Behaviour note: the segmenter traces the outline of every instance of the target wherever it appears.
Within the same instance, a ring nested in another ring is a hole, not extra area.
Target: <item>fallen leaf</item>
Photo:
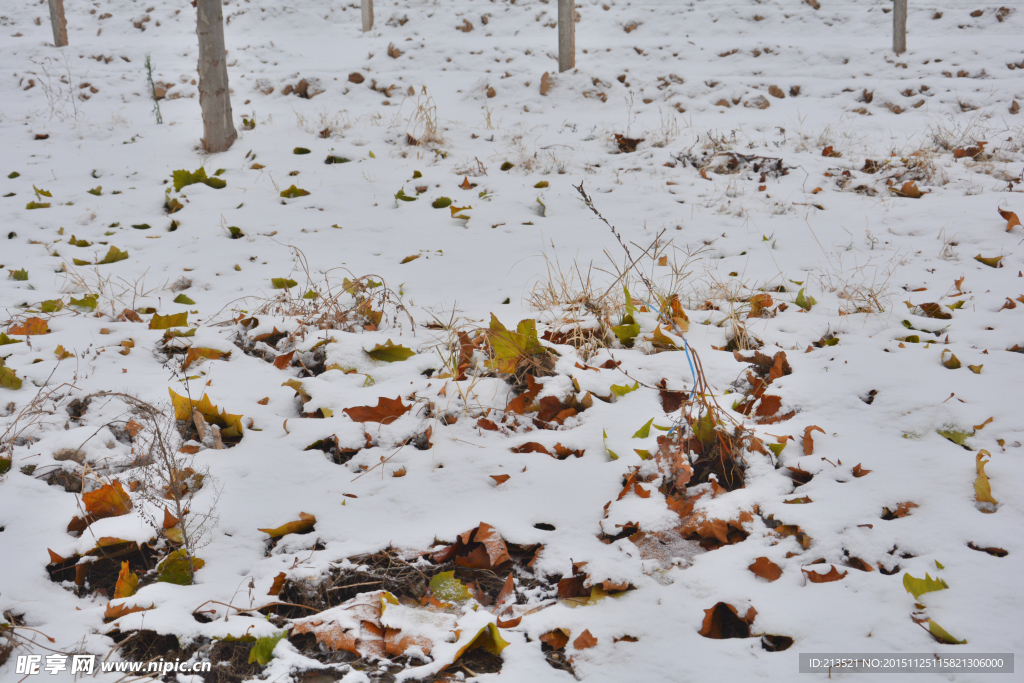
[[[815,424],[805,427],[803,439],[803,447],[805,455],[812,455],[814,451],[814,445],[812,435],[814,431],[825,433],[825,431]]]
[[[730,604],[719,602],[714,607],[704,610],[705,614],[699,633],[702,637],[714,639],[745,638],[750,636],[750,626],[756,616],[757,612],[753,607],[749,608],[744,616],[740,617],[736,608]]]
[[[148,608],[140,605],[124,605],[126,604],[115,605],[109,601],[104,612],[104,621],[113,621],[125,615],[132,613],[149,610],[154,608],[156,604],[151,604]]]
[[[501,475],[490,475],[491,478],[495,480],[497,486],[499,486],[505,482],[510,479],[510,475],[503,474]]]
[[[569,629],[558,628],[543,634],[538,638],[541,642],[547,645],[554,650],[562,650],[568,644],[571,633]]]
[[[987,450],[981,449],[976,456],[976,463],[977,477],[974,486],[976,494],[976,500],[980,503],[988,503],[994,506],[998,505],[997,501],[992,497],[991,488],[988,476],[985,471],[985,467],[988,462],[987,458],[991,459],[991,455]]]
[[[766,557],[759,557],[747,568],[755,575],[768,581],[773,582],[781,577],[782,573],[782,569],[776,564]]]
[[[801,570],[807,579],[812,583],[823,583],[832,582],[840,580],[846,576],[849,572],[844,572],[840,573],[836,567],[832,564],[830,571],[824,574],[819,573],[813,569],[803,568]]]
[[[406,347],[399,345],[395,345],[389,338],[384,345],[376,344],[373,349],[365,352],[376,360],[390,363],[393,362],[403,361],[415,355],[415,352]]]
[[[215,349],[202,347],[190,347],[181,367],[182,372],[186,371],[191,365],[203,359],[216,360],[229,357],[231,352],[223,352]]]
[[[193,584],[192,572],[203,567],[205,563],[202,559],[190,557],[185,549],[179,549],[169,554],[157,567],[157,581],[181,585],[189,585]]]
[[[299,520],[287,523],[277,528],[261,528],[257,530],[267,534],[272,538],[278,538],[287,534],[301,534],[312,530],[316,522],[316,516],[301,511],[299,515]]]
[[[967,640],[958,640],[950,634],[933,620],[929,619],[927,621],[929,632],[937,641],[948,644],[966,644]]]
[[[919,599],[923,594],[940,590],[948,589],[948,586],[944,580],[937,578],[933,580],[927,572],[924,579],[919,579],[912,577],[909,573],[905,573],[903,579],[903,584],[906,590],[913,595],[915,599]]]
[[[403,405],[401,398],[391,399],[380,397],[376,407],[364,406],[349,408],[343,410],[354,422],[374,422],[384,424],[389,424],[411,410],[411,405]]]
[[[957,357],[952,352],[947,349],[943,349],[941,356],[941,364],[948,369],[958,369],[962,367],[961,363]],[[945,358],[947,353],[949,354],[949,359]]]
[[[30,317],[23,323],[19,325],[13,325],[9,327],[8,334],[21,335],[35,335],[46,334],[50,332],[47,323],[44,319],[36,317]]]
[[[157,314],[150,320],[149,329],[165,330],[175,327],[183,327],[188,325],[188,311],[165,316]]]
[[[273,362],[274,367],[281,370],[284,370],[290,367],[295,351],[293,351],[277,356]]]
[[[86,514],[85,518],[76,516],[68,526],[68,532],[81,532],[96,520],[125,515],[132,509],[132,503],[128,494],[124,490],[119,480],[114,480],[113,484],[106,484],[93,491],[82,494],[82,501]]]
[[[1011,231],[1014,227],[1023,225],[1015,212],[1006,211],[997,208],[999,213],[1007,222],[1006,231]]]
[[[271,596],[277,596],[283,587],[286,579],[286,572],[280,572],[274,579],[271,587],[267,594]]]
[[[116,582],[114,593],[114,598],[116,599],[129,597],[135,594],[137,590],[139,582],[139,577],[129,570],[129,561],[123,561],[121,565],[121,569]]]
[[[983,257],[979,254],[980,255],[974,256],[975,260],[980,262],[990,267],[995,268],[1002,268],[1001,260],[1003,259],[1003,256],[993,257]]]
[[[589,630],[585,630],[582,634],[573,641],[573,645],[576,650],[582,650],[597,646],[598,639],[591,634]]]

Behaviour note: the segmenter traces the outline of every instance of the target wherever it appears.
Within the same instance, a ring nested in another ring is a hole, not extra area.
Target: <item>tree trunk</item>
[[[364,32],[372,29],[374,20],[373,4],[373,0],[361,0],[362,29]]]
[[[238,136],[233,124],[229,91],[221,0],[197,0],[197,31],[199,42],[199,94],[204,127],[203,148],[212,153],[226,151]]]
[[[60,47],[68,45],[66,21],[63,3],[63,0],[49,0],[49,8],[55,46]]]
[[[563,72],[573,68],[575,64],[575,13],[574,0],[558,0],[559,71]]]
[[[893,49],[896,54],[900,54],[906,51],[906,38],[907,8],[908,0],[895,0],[893,14]]]

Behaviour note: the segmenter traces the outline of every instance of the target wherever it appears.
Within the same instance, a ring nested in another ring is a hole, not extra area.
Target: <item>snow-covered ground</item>
[[[225,154],[202,154],[194,11],[188,2],[66,2],[70,46],[54,49],[45,3],[10,0],[0,9],[0,192],[4,218],[0,246],[0,431],[9,471],[0,477],[0,613],[0,680],[19,681],[18,654],[87,653],[114,660],[163,656],[176,648],[132,649],[122,640],[136,630],[176,636],[183,658],[212,659],[221,679],[310,680],[307,670],[352,682],[433,675],[490,623],[508,644],[497,657],[460,658],[440,675],[496,680],[738,681],[795,679],[799,653],[1008,653],[1024,651],[1019,582],[1024,566],[1024,419],[1020,408],[1024,338],[1024,231],[1012,220],[1024,214],[1024,11],[1012,4],[910,3],[907,53],[891,53],[891,4],[882,0],[686,2],[578,1],[576,69],[558,74],[555,1],[376,2],[376,27],[362,34],[358,3],[225,2],[228,67],[239,138]],[[339,655],[296,633],[277,643],[267,667],[246,664],[252,640],[293,630],[302,607],[253,608],[315,594],[355,571],[349,558],[388,551],[424,578],[376,613],[377,625],[433,645],[430,657]],[[688,392],[695,381],[682,341],[652,309],[677,294],[690,324],[686,336],[724,413],[746,428],[742,481],[670,487],[686,466],[657,441],[681,416],[658,387]],[[191,586],[158,581],[176,529],[164,530],[158,463],[142,466],[160,426],[173,438],[174,422],[144,411],[148,404],[172,413],[169,391],[198,400],[204,393],[244,435],[171,448],[172,468],[206,473],[184,519],[203,564]],[[444,609],[424,583],[438,571],[428,556],[484,522],[476,537],[513,557],[456,572],[478,594]],[[496,373],[493,314],[508,330],[529,319],[549,341]],[[74,490],[84,476],[86,492],[121,484],[132,507],[69,533],[70,519],[94,510]],[[102,559],[114,546],[141,582],[134,596],[113,598],[120,560]],[[185,314],[195,336],[168,339],[156,316]],[[315,515],[313,530],[272,541],[265,531],[298,520]],[[224,182],[175,186],[174,171],[200,169]],[[511,571],[518,605],[487,605]],[[368,353],[389,342],[416,352],[401,361]],[[946,586],[914,597],[906,587],[927,574]],[[919,680],[977,681],[977,673],[929,673]],[[639,325],[631,349],[608,328]],[[548,651],[555,628],[569,635],[563,650]],[[579,185],[622,240],[582,201]],[[161,94],[158,119],[144,64]],[[638,310],[626,322],[625,283]],[[530,386],[518,417],[509,402]],[[211,350],[187,363],[184,347]],[[117,617],[109,609],[153,606]]]

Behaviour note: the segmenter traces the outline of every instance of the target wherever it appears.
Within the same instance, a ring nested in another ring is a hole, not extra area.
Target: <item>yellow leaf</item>
[[[495,623],[489,623],[481,629],[471,641],[458,650],[454,658],[455,662],[468,651],[478,647],[482,647],[492,654],[499,655],[503,649],[509,645],[509,642],[504,640],[501,636],[498,628]]]
[[[66,351],[62,345],[58,345],[54,352],[59,360],[63,360],[67,358],[73,357],[74,354]]]
[[[187,319],[188,311],[180,313],[164,316],[158,314],[153,317],[150,322],[149,329],[168,329],[172,327],[179,327],[188,325]]]
[[[299,515],[299,520],[287,523],[277,528],[260,528],[259,531],[266,533],[272,538],[278,538],[287,534],[298,533],[303,533],[312,529],[316,522],[315,516],[301,511]]]
[[[679,346],[669,337],[662,331],[659,324],[651,337],[647,337],[646,340],[652,342],[654,346],[659,347],[679,350]]]
[[[114,599],[129,597],[136,593],[139,581],[139,577],[129,570],[129,561],[124,561],[121,565],[121,569],[116,583],[114,595]]]
[[[418,254],[415,254],[417,255],[413,255],[405,257],[400,263],[401,264],[405,264],[417,259],[422,255]]]
[[[967,640],[958,640],[951,635],[934,621],[930,619],[928,621],[928,630],[935,638],[941,642],[949,644],[966,644]]]
[[[175,420],[184,421],[191,419],[193,410],[197,410],[207,421],[220,427],[222,436],[229,438],[240,438],[243,432],[242,415],[232,415],[214,405],[205,393],[199,401],[192,400],[187,397],[176,394],[172,389],[168,389],[175,414]]]
[[[213,360],[230,357],[230,352],[224,352],[210,348],[200,347],[191,347],[181,367],[182,372],[186,371],[192,364],[199,361],[203,358]]]
[[[976,457],[976,467],[978,475],[974,485],[976,493],[976,500],[981,503],[989,503],[994,506],[999,504],[992,496],[990,484],[988,477],[985,471],[985,466],[988,461],[984,458],[991,458],[991,454],[986,450],[982,449],[978,453]]]

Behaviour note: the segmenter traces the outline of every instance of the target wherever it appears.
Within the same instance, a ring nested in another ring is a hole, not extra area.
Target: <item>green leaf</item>
[[[417,200],[417,197],[413,197],[409,196],[404,193],[404,187],[394,195],[396,201],[404,201],[408,202]]]
[[[782,443],[768,444],[769,448],[776,457],[780,457],[781,453],[787,445],[788,441]]]
[[[376,157],[374,153],[373,153],[372,150],[368,151],[368,156],[375,159]]]
[[[244,236],[244,234],[241,229],[235,226],[229,226],[227,229],[229,233],[230,239],[239,239]]]
[[[328,155],[325,160],[324,164],[336,164],[349,163],[351,160],[347,158],[339,156]]]
[[[653,418],[652,418],[644,425],[634,434],[632,438],[648,438],[650,434],[650,430],[653,423]]]
[[[413,177],[413,179],[418,179],[422,177],[422,173],[418,170],[414,170]]]
[[[277,644],[279,642],[286,637],[287,631],[276,635],[257,639],[250,652],[248,660],[249,664],[256,663],[262,666],[266,665],[274,658],[273,651]]]
[[[198,558],[190,558],[185,549],[179,549],[169,554],[157,567],[157,581],[181,585],[193,585],[191,573],[204,566],[205,562]],[[190,573],[190,562],[192,571]]]
[[[715,442],[717,423],[710,414],[705,414],[694,423],[692,427],[693,433],[702,444],[709,445]]]
[[[42,196],[52,198],[52,194],[48,191],[40,189],[33,185],[33,189],[37,196]]]
[[[29,278],[27,270],[23,269],[18,270],[9,270],[12,279],[19,281],[27,281]]]
[[[535,320],[527,319],[520,321],[516,332],[508,331],[492,312],[490,327],[489,341],[493,351],[493,360],[487,362],[488,367],[506,373],[513,373],[521,357],[544,354],[547,350],[539,343]]]
[[[459,579],[455,578],[453,570],[436,574],[431,579],[429,584],[435,598],[441,601],[450,603],[457,602],[464,602],[472,598],[471,594]]]
[[[0,361],[0,387],[15,390],[21,389],[22,384],[22,380],[16,377],[14,370],[4,366]]]
[[[436,209],[440,209],[448,207],[452,204],[452,200],[450,198],[441,196],[433,202],[432,202],[431,206]]]
[[[413,351],[406,347],[394,344],[389,338],[384,345],[378,344],[371,350],[365,352],[377,361],[390,362],[404,361],[416,354]]]
[[[152,227],[148,224],[145,223],[141,224],[132,224],[131,227],[138,230],[147,230],[151,228]]]
[[[177,170],[172,172],[173,184],[174,190],[180,192],[182,188],[192,184],[203,182],[207,181],[207,175],[204,168],[200,167],[197,171],[191,172],[184,170]]]
[[[941,429],[937,430],[938,434],[958,445],[962,446],[966,446],[966,438],[974,435],[974,431],[970,432],[958,430],[954,427],[947,429]]]
[[[639,383],[635,381],[635,384],[631,387],[627,385],[611,385],[610,390],[615,396],[621,397],[631,392],[636,391],[639,387]]]
[[[799,291],[794,303],[798,306],[808,311],[817,303],[814,297],[805,297],[803,287]]]
[[[64,306],[64,302],[58,298],[53,300],[46,300],[41,303],[40,307],[43,312],[48,313],[53,313],[62,310]]]
[[[958,640],[950,634],[933,620],[929,619],[928,624],[929,631],[935,638],[941,642],[949,644],[967,644],[967,640]]]
[[[280,193],[280,196],[286,198],[293,198],[310,195],[310,193],[304,189],[298,188],[294,184],[288,188]]]
[[[975,260],[980,262],[988,266],[993,268],[997,268],[1002,267],[1000,262],[1004,256],[992,257],[982,257],[980,254],[975,257]]]
[[[910,335],[903,338],[898,338],[898,341],[901,341],[911,343],[920,343],[920,335]]]
[[[72,305],[84,308],[95,309],[97,305],[98,298],[98,294],[88,294],[79,299],[73,297],[69,298],[69,303]]]
[[[298,284],[296,281],[289,278],[272,278],[272,287],[275,289],[288,289],[294,287]]]
[[[632,301],[632,298],[628,290],[628,288],[624,287],[624,293],[626,314],[630,319],[630,323],[635,322],[632,316],[636,313],[636,309]],[[624,316],[623,321],[625,321],[626,316]]]
[[[312,151],[307,148],[297,147],[293,149],[293,154],[298,155],[303,155],[310,154]]]
[[[98,186],[94,188],[86,191],[89,193],[95,196],[100,196],[102,192],[102,186]]]
[[[12,458],[0,458],[0,477],[6,474],[10,471],[12,464]]]
[[[77,239],[73,234],[71,238],[68,242],[68,244],[77,247],[83,247],[81,248],[92,246],[92,243],[87,241],[83,239]]]
[[[611,328],[613,332],[624,346],[630,346],[636,337],[640,332],[640,324],[623,324]],[[630,315],[625,317],[632,320]]]
[[[924,579],[919,579],[912,577],[909,573],[905,573],[903,580],[903,584],[906,590],[912,594],[916,600],[922,595],[929,592],[948,589],[948,586],[944,580],[936,578],[932,579],[928,573]]]
[[[311,289],[304,294],[302,298],[309,300],[315,299],[320,295],[315,291]]]
[[[27,203],[26,208],[28,210],[40,209],[45,208],[50,208],[51,204],[49,202],[45,203],[41,203],[33,201]]]
[[[179,294],[172,302],[185,305],[195,305],[195,301],[183,294]]]
[[[505,171],[507,171],[513,168],[515,166],[511,162],[505,161],[500,168],[500,170]]]
[[[17,343],[23,343],[24,340],[12,339],[5,333],[0,332],[0,346],[5,345]],[[3,360],[4,359],[0,358],[0,365],[3,365]]]
[[[960,300],[952,304],[947,304],[946,306],[951,309],[956,310],[962,308],[964,304],[964,300]]]
[[[127,259],[129,255],[127,251],[122,251],[115,246],[111,246],[104,258],[97,262],[97,265],[102,264],[110,264]]]
[[[548,181],[541,181],[534,185],[535,190],[536,189],[542,189],[550,187]]]
[[[10,173],[7,177],[10,179],[14,179],[20,177],[20,173],[15,171]]]
[[[211,177],[202,182],[212,188],[216,189],[220,189],[225,188],[227,183],[222,179],[214,177]]]
[[[187,320],[188,314],[187,310],[183,312],[164,316],[157,314],[150,320],[149,329],[165,330],[174,327],[185,327],[189,324]]]

